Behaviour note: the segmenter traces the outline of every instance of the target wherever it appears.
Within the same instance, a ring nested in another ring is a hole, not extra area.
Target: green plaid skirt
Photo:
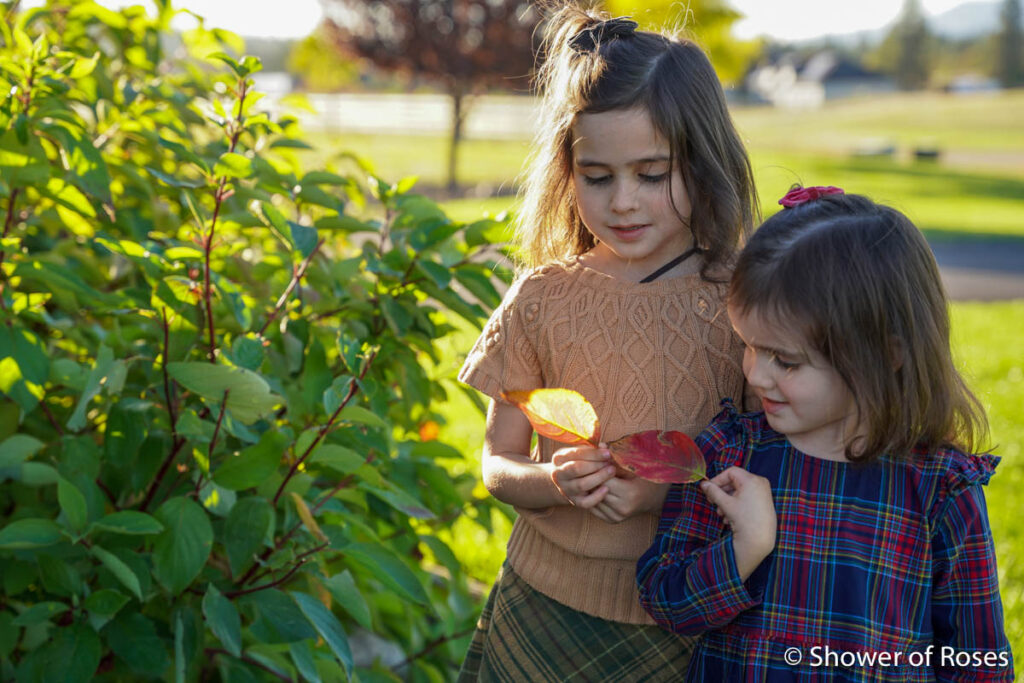
[[[585,614],[563,605],[535,590],[513,572],[506,562],[502,569],[482,613],[458,678],[459,683],[503,681],[530,683],[543,681],[680,682],[684,677],[696,638],[679,636],[652,626],[613,622]]]

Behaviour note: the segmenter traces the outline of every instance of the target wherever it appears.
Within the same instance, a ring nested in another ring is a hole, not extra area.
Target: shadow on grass
[[[837,164],[846,171],[855,174],[882,174],[920,180],[921,184],[916,194],[922,197],[946,197],[951,194],[981,198],[1014,200],[1021,201],[1024,208],[1024,178],[1016,178],[998,174],[956,171],[940,165],[925,163],[904,164],[888,160],[859,160],[853,159]]]

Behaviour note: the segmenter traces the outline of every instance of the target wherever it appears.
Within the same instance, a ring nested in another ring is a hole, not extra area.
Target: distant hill
[[[943,37],[956,40],[971,39],[997,32],[1000,26],[1000,17],[1001,3],[990,1],[977,1],[963,4],[935,16],[929,17],[928,22],[932,31]]]
[[[933,32],[944,38],[956,40],[967,40],[998,32],[1000,25],[1000,12],[1002,3],[998,0],[982,0],[964,3],[944,12],[927,17],[928,25]],[[831,36],[824,40],[820,38],[801,42],[801,44],[818,44],[826,41],[834,44],[852,47],[863,44],[877,44],[891,31],[892,23],[881,28]]]

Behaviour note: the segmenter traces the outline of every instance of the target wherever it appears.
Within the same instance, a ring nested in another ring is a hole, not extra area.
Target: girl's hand
[[[590,446],[573,446],[560,449],[553,454],[551,477],[555,485],[565,498],[574,506],[589,509],[600,503],[608,492],[607,482],[614,477],[615,469],[611,461],[606,444],[602,443],[596,449]]]
[[[717,507],[718,513],[733,530],[733,546],[738,570],[742,579],[746,580],[775,547],[776,539],[777,519],[770,484],[766,478],[752,474],[739,467],[731,467],[708,481],[700,482],[701,489],[709,501]]]
[[[670,485],[651,482],[626,472],[620,472],[618,476],[611,479],[604,485],[609,489],[602,501],[591,510],[593,514],[607,523],[616,524],[641,513],[659,512]]]

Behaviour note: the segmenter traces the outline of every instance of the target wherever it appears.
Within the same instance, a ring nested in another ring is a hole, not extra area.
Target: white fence
[[[318,114],[300,113],[300,117],[306,129],[368,133],[428,135],[449,135],[451,126],[452,104],[451,98],[438,94],[311,94],[307,97]],[[536,129],[537,115],[536,102],[532,96],[483,95],[464,99],[465,117],[463,129],[465,137],[481,139],[530,139]]]

